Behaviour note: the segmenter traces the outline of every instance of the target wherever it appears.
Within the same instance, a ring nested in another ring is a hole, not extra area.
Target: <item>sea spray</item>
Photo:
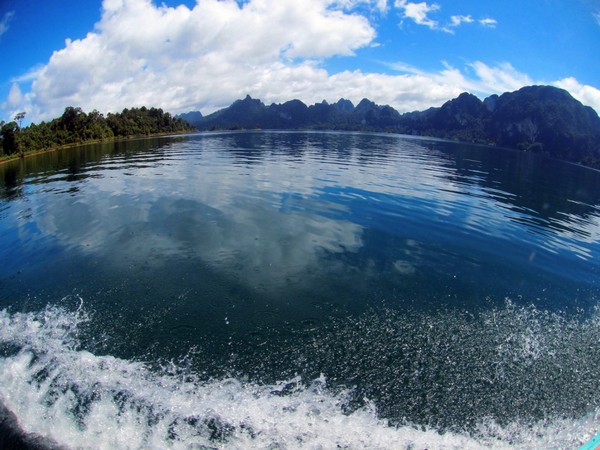
[[[555,417],[579,417],[600,407],[600,379],[592,362],[600,360],[600,323],[598,311],[569,315],[518,305],[508,300],[504,306],[477,311],[445,310],[434,312],[403,311],[391,309],[372,310],[359,316],[338,319],[311,331],[298,330],[289,337],[263,346],[250,353],[241,351],[237,364],[244,372],[256,373],[255,378],[265,380],[265,368],[277,367],[277,371],[288,376],[298,372],[309,378],[323,371],[331,383],[353,387],[351,403],[360,407],[363,397],[375,401],[380,415],[400,425],[406,422],[424,424],[440,430],[476,431],[484,417],[504,426],[514,422],[533,423]],[[251,360],[261,362],[260,366],[251,364]]]
[[[573,448],[598,430],[598,407],[578,418],[547,418],[536,421],[499,423],[492,419],[481,418],[474,431],[460,430],[444,431],[416,423],[393,424],[381,414],[375,402],[365,399],[360,407],[351,406],[354,390],[330,389],[325,375],[308,382],[298,377],[268,384],[245,381],[235,378],[202,380],[187,370],[164,372],[150,370],[147,364],[93,353],[81,347],[77,336],[80,325],[89,319],[83,311],[73,312],[57,307],[49,307],[37,313],[0,312],[0,400],[16,417],[24,433],[35,433],[68,448],[292,448],[471,448]],[[518,325],[513,331],[521,357],[538,359],[536,351],[531,352],[531,336],[518,334]],[[508,316],[515,320],[514,306],[485,315],[499,327]],[[598,321],[595,316],[582,324],[581,332]],[[360,320],[370,322],[375,317],[366,315],[354,322],[357,327]],[[389,325],[393,313],[388,312],[383,321]],[[432,321],[430,330],[442,324]],[[530,313],[519,310],[520,317]]]
[[[441,435],[432,430],[422,431],[409,427],[401,430],[388,426],[385,420],[378,419],[372,405],[348,414],[341,413],[344,395],[332,396],[327,393],[325,378],[320,378],[306,385],[298,378],[270,385],[244,384],[233,378],[203,382],[160,374],[150,372],[144,364],[105,356],[96,356],[73,345],[75,339],[67,330],[76,331],[80,316],[57,308],[48,308],[39,314],[13,314],[3,311],[0,315],[2,346],[8,350],[2,359],[0,369],[1,400],[17,417],[25,433],[35,432],[72,448],[185,448],[206,446],[229,448],[331,448],[337,446],[355,448],[390,448],[400,443],[406,447],[423,445],[434,440],[444,448],[462,448],[472,442],[465,436]]]

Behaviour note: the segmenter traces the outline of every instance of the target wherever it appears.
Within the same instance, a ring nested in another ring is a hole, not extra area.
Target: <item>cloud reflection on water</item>
[[[457,264],[478,271],[490,260],[501,260],[508,266],[556,265],[555,255],[572,255],[586,261],[593,259],[600,234],[598,207],[592,189],[600,180],[587,170],[585,184],[568,178],[570,171],[585,170],[561,165],[562,184],[552,186],[552,176],[542,174],[549,162],[491,149],[387,135],[367,135],[352,133],[226,133],[194,136],[173,143],[123,155],[116,155],[69,169],[83,176],[67,180],[60,177],[30,186],[48,193],[43,196],[26,196],[33,212],[27,226],[19,221],[23,241],[33,231],[54,239],[61,245],[104,260],[117,268],[134,263],[156,268],[173,258],[192,258],[238,279],[249,286],[278,286],[323,270],[334,275],[359,270],[367,279],[370,273],[387,273],[389,277],[412,277],[431,270],[455,276]],[[581,186],[587,186],[589,192],[581,193]]]

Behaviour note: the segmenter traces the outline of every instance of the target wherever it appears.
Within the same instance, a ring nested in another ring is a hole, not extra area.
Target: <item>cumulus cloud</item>
[[[156,105],[177,113],[198,108],[206,114],[248,94],[270,103],[298,98],[308,103],[349,98],[356,103],[366,96],[377,102],[390,104],[402,111],[420,109],[439,104],[462,91],[443,82],[431,87],[431,77],[370,74],[359,71],[346,71],[331,75],[319,65],[319,61],[332,55],[351,55],[359,48],[373,44],[376,34],[366,18],[345,10],[357,4],[358,0],[337,1],[315,0],[300,3],[294,0],[253,0],[241,5],[232,1],[203,0],[193,8],[155,6],[148,0],[105,0],[101,19],[83,40],[66,41],[64,48],[54,53],[48,64],[31,72],[32,90],[24,96],[29,105],[18,106],[28,111],[33,120],[48,119],[60,115],[66,106],[77,105],[86,110],[114,111],[137,105]],[[381,10],[388,4],[379,0],[362,2],[370,8]]]
[[[566,90],[575,98],[585,105],[590,106],[600,113],[600,90],[592,86],[582,84],[573,77],[564,78],[559,80],[553,81],[534,80],[527,75],[518,71],[509,63],[502,63],[495,67],[489,66],[479,61],[469,65],[473,70],[475,74],[471,87],[474,91],[481,92],[500,93],[514,91],[524,86],[531,85],[552,85]]]
[[[600,115],[600,89],[587,85],[582,84],[572,77],[568,77],[554,82],[552,84],[557,87],[564,89],[570,92],[572,96],[577,99],[585,105],[590,106],[596,110]]]
[[[412,20],[417,24],[426,26],[433,29],[438,28],[438,22],[430,18],[428,14],[439,10],[440,6],[436,3],[428,4],[426,2],[414,3],[407,0],[395,0],[395,6],[403,10],[403,18]]]
[[[407,74],[414,80],[418,80],[417,85],[424,89],[427,85],[435,87],[436,94],[431,93],[430,97],[432,101],[436,97],[442,98],[452,91],[460,93],[467,91],[483,97],[493,94],[500,94],[517,90],[524,86],[535,85],[552,85],[566,90],[575,98],[584,104],[591,107],[600,115],[600,89],[580,83],[577,79],[570,77],[554,81],[535,80],[514,68],[510,63],[504,62],[495,66],[491,66],[480,61],[476,61],[468,64],[466,70],[461,70],[443,62],[444,68],[437,72],[427,72],[401,62],[389,65],[391,68],[399,72]]]
[[[476,61],[459,69],[445,64],[436,72],[426,72],[401,64],[392,65],[396,73],[368,73],[358,70],[331,73],[323,68],[322,61],[333,56],[352,55],[361,48],[376,45],[376,31],[366,16],[373,12],[386,13],[388,2],[380,0],[250,0],[244,2],[229,0],[202,0],[191,9],[183,5],[177,7],[157,6],[150,0],[104,0],[101,18],[92,32],[82,39],[66,41],[64,47],[53,54],[48,62],[11,81],[15,84],[3,106],[13,111],[26,110],[32,121],[47,120],[61,115],[66,106],[80,106],[86,111],[96,109],[104,113],[134,106],[156,106],[177,113],[200,109],[205,115],[248,95],[268,103],[299,99],[309,104],[325,100],[333,102],[344,96],[355,103],[366,97],[380,104],[389,104],[401,112],[420,110],[439,105],[465,91],[486,95],[517,89],[534,81],[507,63],[491,66]],[[394,5],[404,10],[406,17],[426,26],[438,25],[427,15],[439,9],[437,4],[411,3],[406,0],[396,0]],[[469,15],[452,17],[453,24],[473,23],[475,19]],[[582,94],[594,88],[578,85],[576,80],[570,85]],[[31,82],[31,90],[22,92],[17,84]]]
[[[17,108],[22,103],[23,99],[23,95],[19,86],[17,83],[13,83],[9,92],[6,106],[9,108]]]
[[[158,105],[177,111],[199,107],[207,111],[224,105],[239,97],[249,94],[273,99],[289,97],[289,91],[297,91],[306,85],[306,79],[317,79],[326,75],[316,67],[316,61],[335,55],[353,55],[356,50],[372,43],[377,33],[364,16],[345,11],[338,1],[314,0],[299,2],[292,0],[252,0],[241,5],[234,1],[202,0],[191,10],[182,5],[176,8],[155,5],[149,0],[104,0],[102,18],[85,38],[67,42],[64,48],[54,53],[47,64],[39,71],[27,97],[32,115],[42,118],[54,117],[69,105],[80,105],[83,109],[115,110],[134,105]],[[362,2],[377,7],[382,7],[381,2]]]
[[[44,65],[40,64],[33,67],[23,74],[17,77],[15,77],[10,81],[13,83],[22,83],[29,82],[35,80],[39,76],[40,72],[44,67]]]

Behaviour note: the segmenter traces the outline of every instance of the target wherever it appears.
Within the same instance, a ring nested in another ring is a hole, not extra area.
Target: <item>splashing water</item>
[[[82,347],[79,335],[82,325],[91,319],[83,309],[73,312],[57,307],[48,307],[39,313],[0,312],[0,399],[6,408],[15,414],[24,433],[37,433],[67,448],[408,448],[572,448],[586,441],[599,430],[600,409],[595,398],[585,415],[576,419],[556,416],[535,421],[508,421],[504,423],[482,416],[477,424],[468,430],[443,430],[408,423],[396,424],[384,418],[374,402],[365,399],[360,407],[352,407],[353,390],[330,389],[325,375],[308,382],[298,377],[269,384],[254,383],[234,378],[202,380],[192,372],[173,366],[157,371],[142,362],[125,360],[106,355],[95,355]],[[583,347],[573,348],[573,355],[585,350],[585,340],[598,334],[598,314],[583,321],[571,321],[509,304],[506,308],[490,312],[470,330],[481,328],[481,332],[502,329],[487,345],[496,350],[492,358],[510,359],[528,369],[531,377],[538,377],[536,365],[541,360],[567,361],[560,351],[567,351],[563,344],[576,344],[581,338]],[[369,337],[369,323],[387,324],[387,332],[370,342],[372,351],[377,353],[376,341],[388,340],[401,329],[398,313],[388,311],[384,316],[366,315],[351,323],[357,333]],[[428,345],[422,347],[442,358],[447,357],[433,338],[454,329],[466,352],[469,338],[476,341],[480,338],[457,329],[456,315],[447,327],[429,317]],[[539,326],[553,322],[563,330],[558,344],[547,341],[558,329],[544,330]],[[490,368],[489,373],[498,380],[509,375],[506,364]],[[329,343],[323,334],[320,352],[326,352]],[[474,384],[480,375],[477,368],[471,374]],[[455,386],[457,401],[461,401],[460,386]]]

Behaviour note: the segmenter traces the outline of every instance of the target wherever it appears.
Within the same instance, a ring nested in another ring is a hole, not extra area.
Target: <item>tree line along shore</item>
[[[22,127],[21,124],[26,114],[25,112],[18,113],[12,122],[0,122],[0,161],[5,161],[45,151],[87,143],[140,136],[144,136],[192,132],[197,130],[183,119],[175,117],[159,108],[147,108],[143,106],[139,108],[127,108],[119,113],[109,113],[105,116],[96,110],[86,113],[80,107],[67,107],[61,117],[49,121]]]
[[[332,104],[324,102],[308,106],[297,99],[280,104],[267,105],[249,96],[207,116],[195,111],[175,116],[158,108],[126,108],[120,113],[109,113],[105,116],[96,110],[86,113],[75,107],[67,107],[61,117],[48,122],[20,127],[26,113],[18,113],[12,122],[0,124],[0,162],[47,150],[93,142],[134,137],[182,133],[197,131],[259,129],[373,131],[433,137],[503,147],[544,154],[551,157],[594,168],[600,170],[600,118],[594,110],[575,99],[565,90],[550,86],[527,86],[516,91],[488,97],[482,101],[472,94],[464,93],[438,107],[401,114],[388,105],[378,105],[365,98],[356,107],[348,100],[342,99]]]

